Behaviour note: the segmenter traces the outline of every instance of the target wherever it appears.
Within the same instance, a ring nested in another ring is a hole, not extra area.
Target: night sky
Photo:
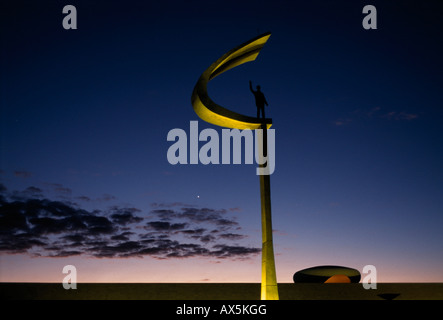
[[[260,257],[261,239],[259,178],[256,174],[256,164],[171,165],[165,155],[172,144],[166,137],[170,129],[179,128],[189,133],[190,121],[198,121],[199,129],[212,128],[221,133],[222,129],[198,119],[191,105],[191,93],[201,73],[225,52],[266,31],[273,33],[255,62],[236,67],[211,81],[208,88],[212,100],[229,109],[253,117],[256,113],[254,98],[249,89],[249,80],[261,86],[269,104],[265,113],[272,118],[276,137],[275,171],[271,176],[272,208],[277,276],[279,282],[291,282],[294,271],[318,265],[342,265],[362,270],[365,265],[375,265],[379,282],[443,282],[443,58],[443,7],[440,1],[93,1],[18,1],[0,4],[0,202],[0,281],[62,282],[64,265],[77,266],[78,282],[260,282],[261,270]],[[62,8],[69,3],[77,8],[77,30],[64,30]],[[377,29],[364,30],[362,8],[369,3],[377,8]]]

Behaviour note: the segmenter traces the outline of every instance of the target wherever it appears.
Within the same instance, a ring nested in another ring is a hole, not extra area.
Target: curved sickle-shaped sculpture
[[[192,103],[194,110],[201,119],[210,123],[223,127],[241,129],[260,129],[264,123],[268,129],[272,124],[272,118],[261,119],[240,114],[227,109],[215,103],[209,96],[207,90],[207,86],[208,82],[217,76],[230,69],[247,62],[254,61],[258,55],[260,51],[267,41],[271,34],[268,32],[252,39],[226,53],[210,66],[200,77],[194,88],[192,96]]]

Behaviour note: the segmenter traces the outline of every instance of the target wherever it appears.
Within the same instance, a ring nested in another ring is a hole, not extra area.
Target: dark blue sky
[[[443,192],[442,76],[443,72],[442,7],[439,1],[316,1],[88,1],[38,3],[22,1],[1,5],[0,149],[3,204],[34,199],[60,201],[72,208],[110,218],[117,208],[132,208],[131,215],[141,217],[138,230],[160,225],[151,223],[161,218],[152,210],[176,208],[167,236],[172,237],[172,224],[186,223],[189,228],[196,221],[184,215],[183,208],[208,208],[235,221],[224,234],[231,233],[231,245],[243,249],[260,248],[259,184],[254,165],[170,165],[165,156],[171,143],[165,139],[170,129],[179,128],[189,132],[189,122],[198,119],[190,103],[191,92],[200,74],[224,52],[268,30],[273,34],[255,62],[240,66],[211,81],[208,92],[214,101],[230,109],[253,116],[256,112],[248,81],[260,84],[269,103],[267,114],[272,118],[276,136],[276,171],[271,177],[278,281],[289,282],[296,270],[320,264],[347,265],[361,270],[366,263],[376,265],[381,281],[442,281],[443,253]],[[0,277],[2,281],[23,279],[6,269],[36,252],[46,256],[56,242],[53,237],[69,231],[37,233],[46,242],[17,252],[4,245],[7,239],[27,230],[3,233]],[[167,258],[155,261],[155,268],[166,268],[198,259],[210,267],[218,257],[213,248],[210,254],[190,253],[188,259]],[[76,5],[78,17],[78,30],[64,30],[62,9],[65,4]],[[364,30],[362,8],[367,4],[376,5],[378,30]],[[176,281],[231,281],[217,274],[195,275],[190,271]],[[238,281],[260,281],[260,265],[244,263],[254,271],[237,277]],[[223,261],[224,270],[235,273],[241,266],[232,250]],[[58,276],[44,273],[48,258],[32,259],[50,281]],[[204,246],[224,245],[228,236],[220,236]],[[91,251],[66,257],[77,264]],[[130,238],[132,245],[148,235],[133,233]],[[254,250],[245,250],[242,259],[253,259]],[[115,248],[126,241],[114,239],[107,247]],[[199,128],[221,129],[199,120]],[[166,281],[163,275],[138,281]],[[142,254],[147,265],[155,258]],[[221,223],[216,220],[199,220],[209,224]],[[32,229],[33,220],[22,211]],[[102,281],[114,281],[110,275]]]

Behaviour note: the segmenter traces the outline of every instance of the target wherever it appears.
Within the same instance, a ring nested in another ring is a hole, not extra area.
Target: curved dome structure
[[[318,266],[305,269],[301,270],[297,272],[293,275],[293,279],[294,283],[357,283],[361,280],[361,275],[359,271],[355,269],[347,267],[339,266],[328,265],[326,266]]]

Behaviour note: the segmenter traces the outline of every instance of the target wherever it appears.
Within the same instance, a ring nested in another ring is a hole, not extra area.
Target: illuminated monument
[[[254,61],[272,33],[265,33],[250,40],[226,53],[211,65],[207,70],[203,72],[195,86],[192,96],[192,104],[195,111],[201,119],[208,122],[219,126],[236,129],[263,129],[263,134],[259,146],[260,150],[259,155],[267,155],[267,130],[272,126],[272,119],[266,118],[261,119],[242,115],[227,109],[217,104],[210,99],[207,90],[207,85],[209,81],[226,71],[247,62]],[[262,235],[262,272],[261,295],[261,300],[278,300],[278,293],[273,246],[270,189],[270,174],[261,174],[260,179],[261,207]],[[263,169],[265,165],[260,165]]]

